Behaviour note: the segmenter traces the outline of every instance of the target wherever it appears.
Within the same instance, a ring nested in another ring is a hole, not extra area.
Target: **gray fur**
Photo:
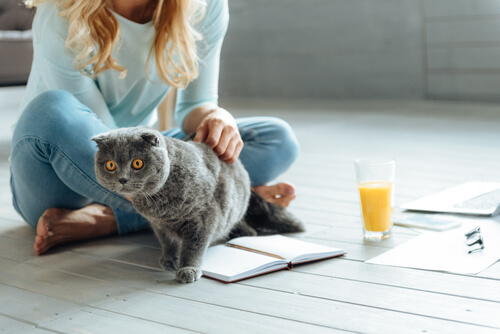
[[[176,279],[181,282],[186,283],[195,281],[202,275],[201,266],[204,254],[208,246],[224,241],[231,237],[246,235],[256,235],[258,231],[295,232],[304,230],[302,224],[283,209],[265,202],[255,193],[251,191],[250,178],[240,161],[230,164],[222,162],[208,146],[200,143],[186,142],[173,138],[165,137],[155,130],[143,127],[112,130],[91,138],[98,144],[98,151],[95,156],[95,170],[98,181],[107,188],[131,199],[136,210],[148,220],[162,247],[160,266],[166,270],[177,270]],[[134,159],[142,159],[144,166],[137,170],[131,167]],[[110,172],[104,167],[109,160],[115,161],[116,169]],[[247,211],[248,203],[255,203],[252,208]],[[269,219],[261,220],[262,214]]]

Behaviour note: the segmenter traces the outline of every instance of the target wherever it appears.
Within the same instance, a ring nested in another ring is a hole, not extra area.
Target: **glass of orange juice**
[[[395,160],[375,159],[360,159],[355,161],[356,178],[360,197],[362,222],[363,222],[364,238],[371,240],[378,240],[390,237],[393,224],[392,219],[392,214],[394,203],[395,162]]]

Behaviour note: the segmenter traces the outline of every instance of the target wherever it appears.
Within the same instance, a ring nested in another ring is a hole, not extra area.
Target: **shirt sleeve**
[[[227,0],[210,0],[207,5],[205,17],[197,26],[198,30],[202,34],[203,39],[197,43],[199,61],[199,74],[198,78],[191,82],[187,88],[178,90],[175,112],[175,118],[179,127],[183,128],[183,123],[187,115],[194,109],[203,105],[211,105],[216,108],[218,101],[218,86],[219,76],[220,54],[224,37],[229,23],[229,13]]]
[[[34,52],[34,61],[40,74],[41,79],[48,90],[58,89],[62,89],[71,93],[83,104],[93,111],[104,124],[111,128],[117,127],[103,97],[94,80],[82,74],[73,64],[73,57],[65,50],[65,43],[68,32],[68,24],[67,20],[58,16],[58,11],[54,4],[49,2],[41,5],[37,8],[37,12],[33,26]]]

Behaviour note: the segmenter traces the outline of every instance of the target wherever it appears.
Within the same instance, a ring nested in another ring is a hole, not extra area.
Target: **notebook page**
[[[228,244],[257,250],[263,252],[277,255],[283,257],[289,262],[293,260],[305,261],[328,256],[339,255],[345,253],[343,250],[339,249],[315,244],[292,238],[279,235],[274,235],[270,236],[246,237],[235,238],[229,241]],[[313,255],[309,257],[303,257],[308,254]]]
[[[224,280],[230,280],[237,279],[240,277],[261,272],[265,272],[267,270],[271,270],[276,267],[286,267],[286,261],[271,257],[270,257],[253,252],[250,252],[223,245],[218,245],[209,248],[205,254],[202,266],[202,270],[204,275]]]

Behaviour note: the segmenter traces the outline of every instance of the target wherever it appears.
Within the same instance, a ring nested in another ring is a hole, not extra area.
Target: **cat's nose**
[[[127,179],[123,178],[121,178],[120,177],[119,181],[123,186],[126,182],[127,184]]]

